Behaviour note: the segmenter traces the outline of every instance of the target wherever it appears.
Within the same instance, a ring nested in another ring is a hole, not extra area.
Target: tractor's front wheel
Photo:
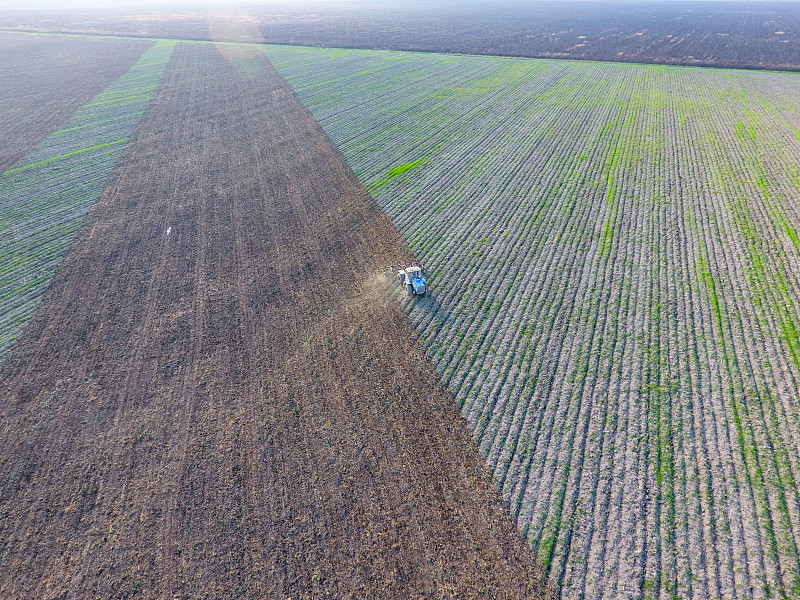
[[[406,287],[406,291],[408,296],[413,296],[414,292],[413,287],[411,284],[407,284]]]

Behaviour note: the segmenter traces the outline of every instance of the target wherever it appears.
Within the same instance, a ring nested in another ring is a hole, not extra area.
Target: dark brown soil
[[[87,103],[130,68],[153,42],[137,40],[1,33],[0,38],[0,174],[10,168],[30,152],[45,137],[56,130],[83,105]]]
[[[123,160],[0,375],[0,598],[542,598],[542,578],[528,547],[519,536],[451,397],[441,386],[378,267],[410,257],[405,244],[305,108],[259,51],[180,44]]]

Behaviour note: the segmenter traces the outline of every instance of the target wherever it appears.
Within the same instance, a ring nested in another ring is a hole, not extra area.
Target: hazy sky
[[[278,4],[286,5],[292,3],[284,0],[157,0],[0,0],[0,10],[22,10],[39,9],[99,7],[123,7],[127,8],[136,6],[149,7],[168,7],[188,4],[197,6],[212,5],[248,5],[259,4],[263,5]],[[303,0],[303,5],[312,2],[324,2],[329,4],[332,0]],[[341,4],[341,0],[337,0]]]
[[[29,10],[33,9],[118,7],[130,8],[135,6],[150,7],[166,7],[182,5],[193,5],[198,6],[209,5],[282,5],[293,4],[292,0],[0,0],[0,10]],[[313,3],[336,4],[346,4],[356,2],[363,3],[364,0],[303,0],[294,3],[306,5]],[[627,1],[645,4],[647,0],[611,0],[615,3]],[[725,2],[736,1],[745,2],[749,0],[705,0]],[[798,0],[776,0],[783,1],[798,2]],[[430,4],[435,4],[437,0],[430,0]],[[587,0],[601,2],[606,0]],[[381,5],[380,0],[375,3]],[[538,2],[544,0],[532,0]],[[395,0],[392,4],[398,4]]]

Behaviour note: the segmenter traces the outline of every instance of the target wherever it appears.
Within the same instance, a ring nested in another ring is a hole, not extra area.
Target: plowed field
[[[5,32],[0,35],[0,145],[0,174],[10,168],[40,142],[45,136],[54,131],[79,108],[127,70],[153,42],[142,40],[14,34]]]
[[[381,265],[409,257],[404,242],[308,112],[260,52],[181,44],[109,183],[0,374],[0,598],[216,598],[397,597],[538,597],[537,571],[449,395],[421,354],[406,316],[374,272]]]

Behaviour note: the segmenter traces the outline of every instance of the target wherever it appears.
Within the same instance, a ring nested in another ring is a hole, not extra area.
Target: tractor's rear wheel
[[[406,285],[406,291],[409,296],[413,296],[414,292],[413,287],[411,284],[407,284],[409,285]]]

